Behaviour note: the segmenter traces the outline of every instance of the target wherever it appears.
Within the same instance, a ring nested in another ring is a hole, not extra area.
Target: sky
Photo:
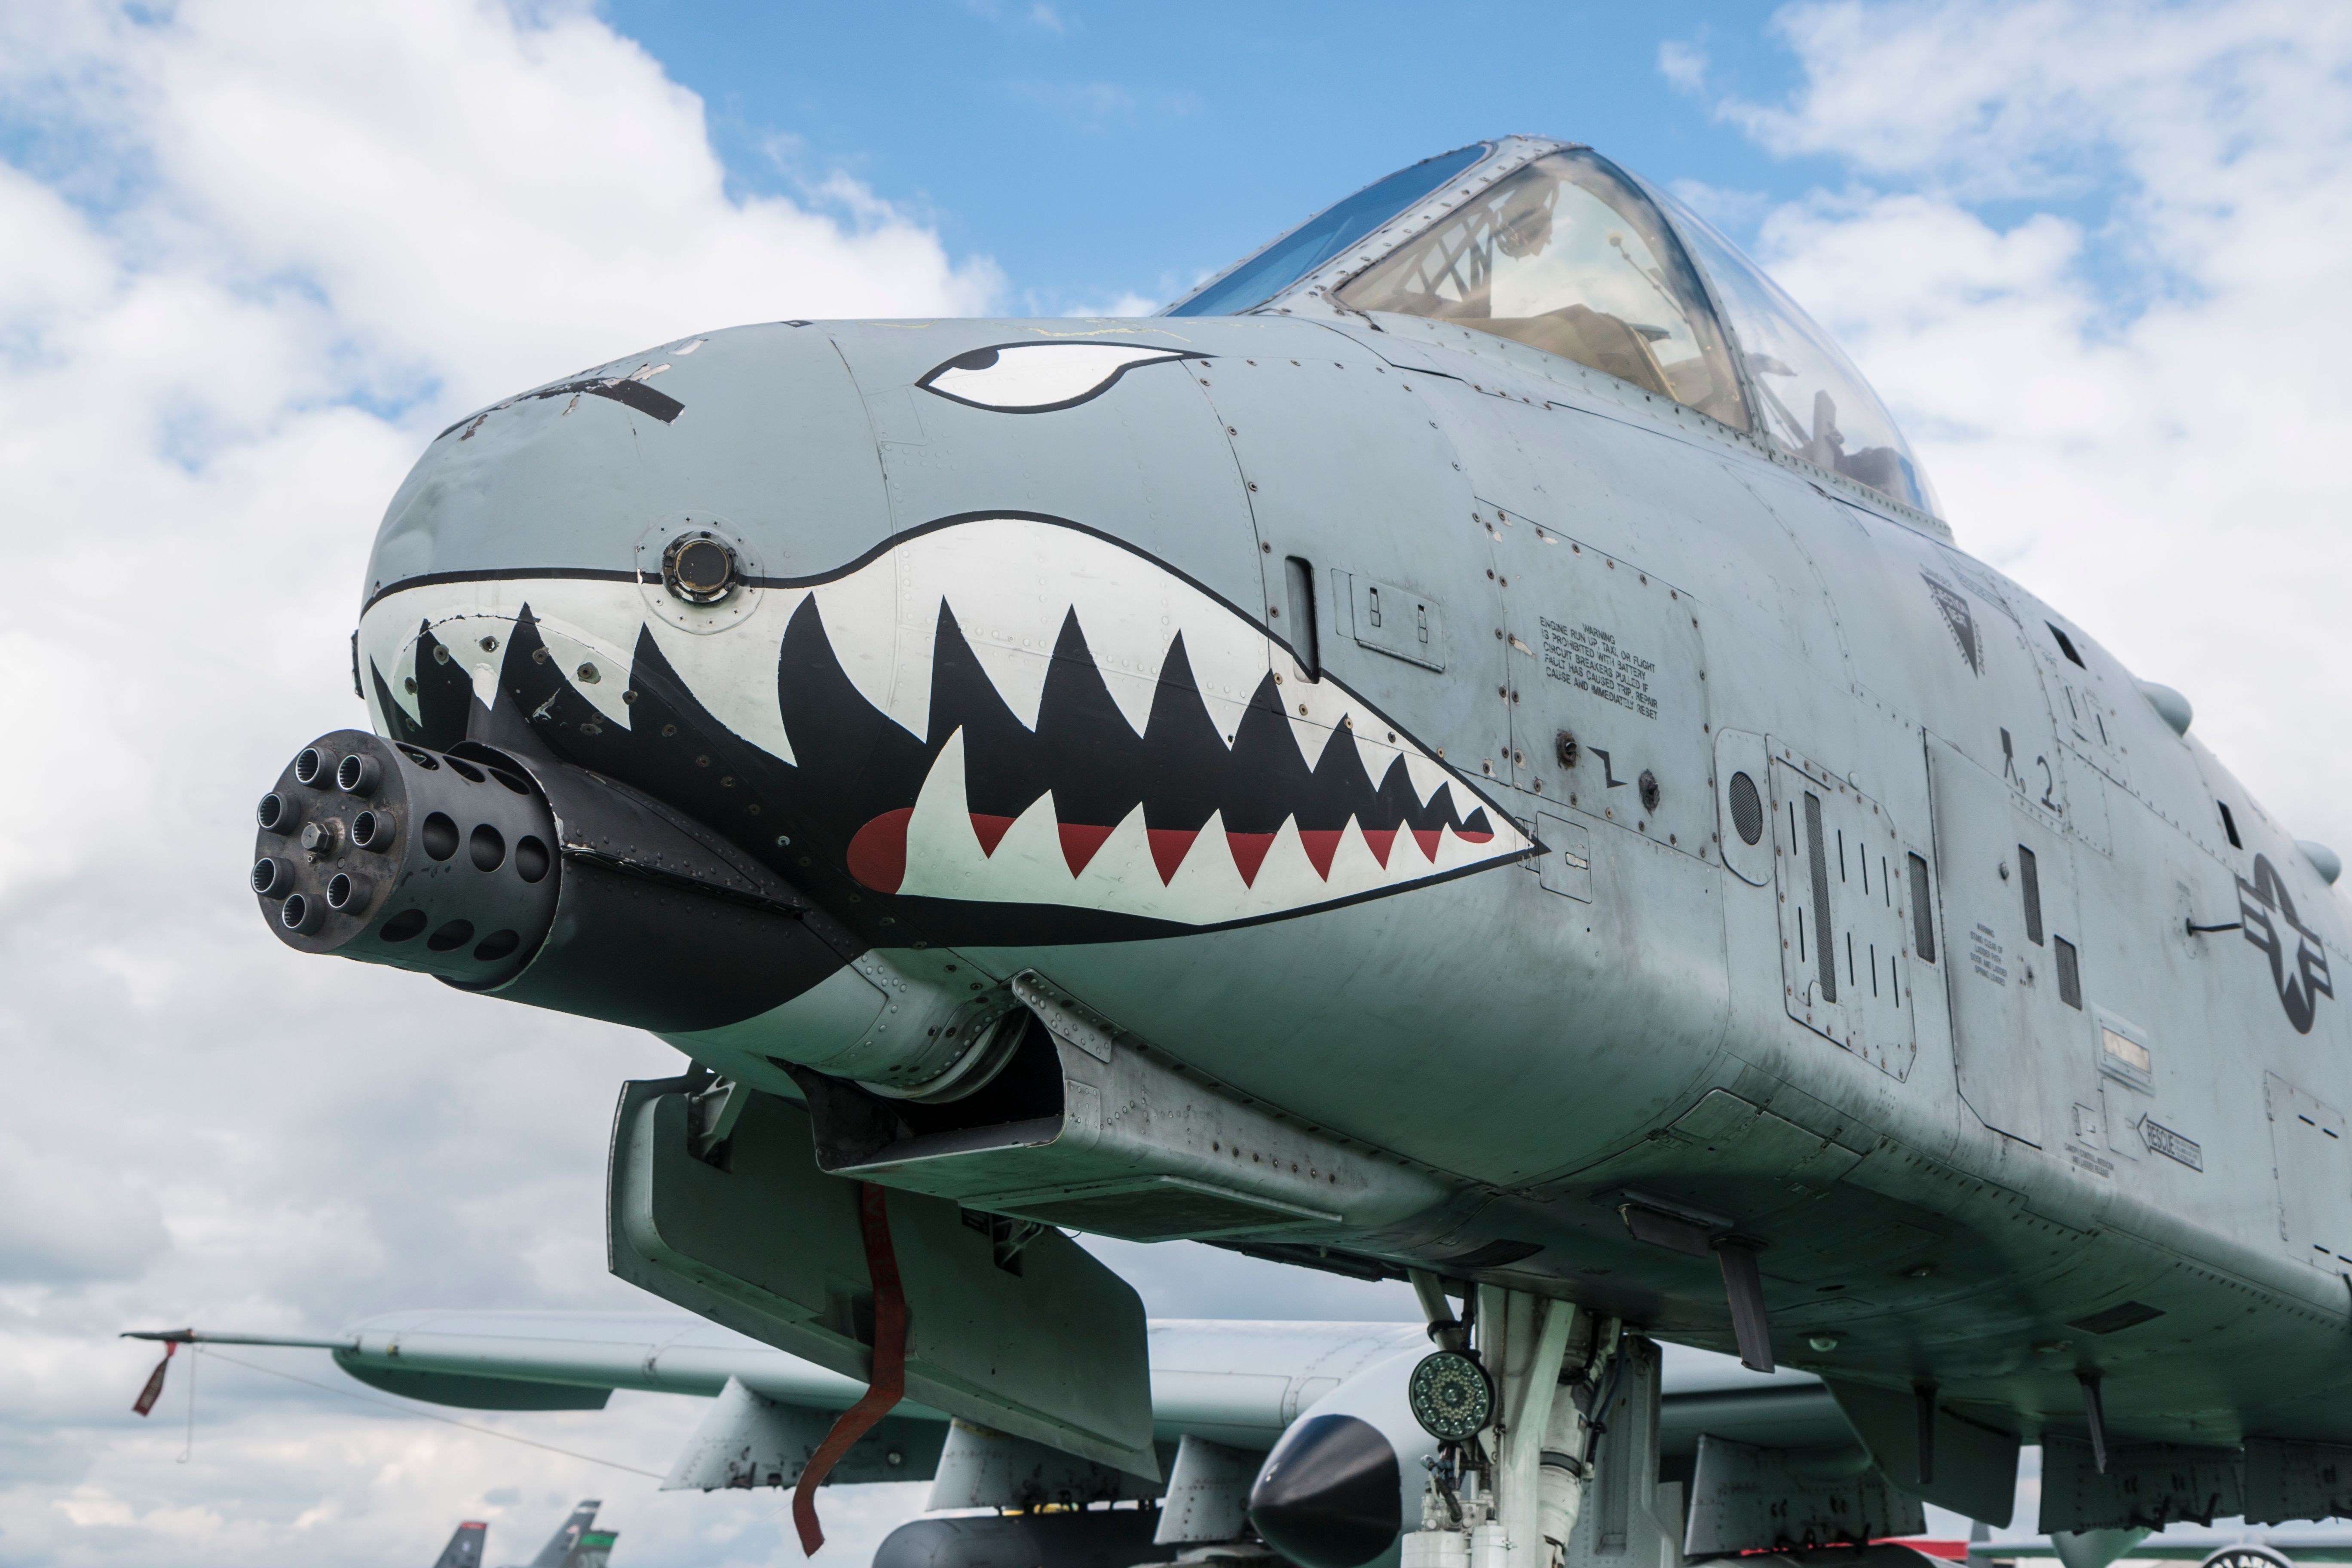
[[[0,4],[0,543],[18,563],[0,648],[0,1056],[16,1089],[0,1106],[0,1563],[18,1565],[425,1564],[461,1516],[491,1520],[493,1561],[524,1555],[578,1496],[604,1496],[626,1563],[698,1567],[792,1560],[780,1497],[657,1495],[651,1479],[362,1403],[315,1352],[201,1358],[191,1440],[184,1364],[153,1420],[127,1409],[152,1356],[117,1330],[177,1324],[310,1334],[401,1306],[626,1308],[642,1300],[604,1271],[603,1146],[617,1083],[676,1069],[650,1037],[458,995],[404,973],[300,959],[261,931],[244,888],[252,797],[310,735],[361,721],[344,660],[366,549],[383,505],[434,430],[504,394],[693,330],[774,318],[1147,310],[1356,185],[1434,151],[1509,130],[1584,139],[1712,215],[1839,336],[1905,422],[1961,543],[2064,609],[2139,673],[2188,692],[2202,735],[2295,833],[2352,847],[2342,463],[2352,353],[2352,10],[2263,0],[1601,5],[912,4],[897,6],[404,3]],[[1102,1245],[1158,1315],[1406,1318],[1402,1292],[1271,1268],[1196,1247]],[[481,1417],[478,1425],[649,1472],[666,1469],[702,1405],[622,1394],[604,1413]],[[826,1517],[845,1563],[919,1504],[920,1488],[836,1490]]]

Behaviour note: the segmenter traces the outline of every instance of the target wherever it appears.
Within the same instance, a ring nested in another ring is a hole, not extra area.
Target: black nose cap
[[[1387,1438],[1371,1424],[1349,1415],[1313,1415],[1284,1436],[1257,1476],[1249,1499],[1249,1518],[1266,1543],[1304,1568],[1353,1568],[1380,1555],[1396,1540],[1401,1528],[1401,1474],[1397,1455]]]

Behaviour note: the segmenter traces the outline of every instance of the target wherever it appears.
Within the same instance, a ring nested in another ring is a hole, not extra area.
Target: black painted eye
[[[1194,352],[1162,344],[1050,341],[1003,344],[975,349],[940,363],[917,380],[917,387],[968,406],[1013,413],[1043,413],[1076,406],[1105,393],[1129,371],[1147,365],[1207,358]]]

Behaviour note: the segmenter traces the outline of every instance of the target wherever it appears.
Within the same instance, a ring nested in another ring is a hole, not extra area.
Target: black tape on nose
[[[1394,1448],[1376,1427],[1355,1416],[1325,1414],[1303,1421],[1279,1442],[1255,1481],[1249,1500],[1249,1518],[1267,1544],[1306,1568],[1355,1568],[1387,1551],[1402,1527],[1401,1473]]]

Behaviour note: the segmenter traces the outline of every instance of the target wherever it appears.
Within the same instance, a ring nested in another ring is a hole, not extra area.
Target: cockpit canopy
[[[1170,316],[1235,314],[1318,291],[1346,310],[1423,316],[1515,340],[1669,398],[1931,515],[1939,510],[1932,490],[1887,410],[1828,335],[1731,243],[1681,205],[1585,148],[1516,139],[1460,149],[1392,174],[1310,219],[1169,309]]]

